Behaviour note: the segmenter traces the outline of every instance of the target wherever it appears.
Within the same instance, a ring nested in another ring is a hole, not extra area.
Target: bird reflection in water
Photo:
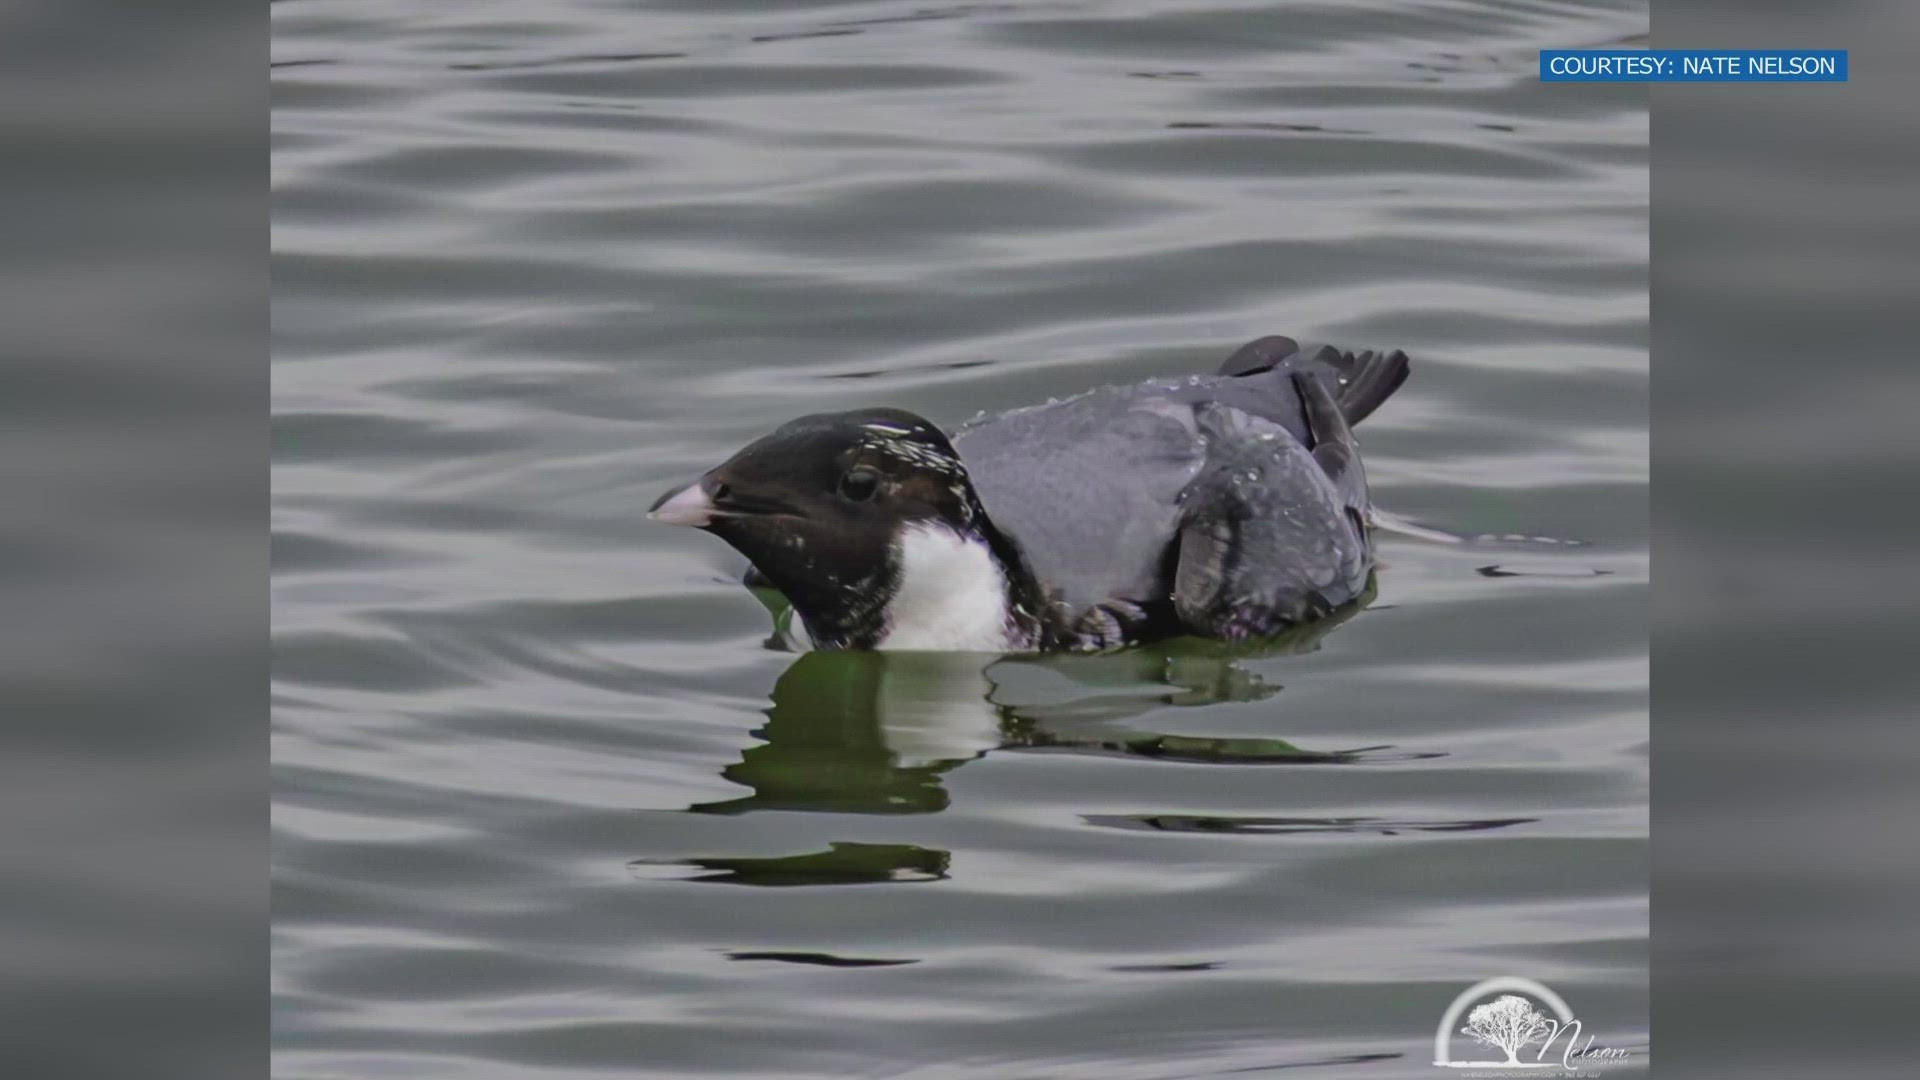
[[[1117,755],[1194,762],[1245,764],[1339,764],[1382,757],[1388,746],[1314,750],[1277,738],[1207,738],[1141,731],[1127,721],[1162,708],[1267,700],[1281,691],[1240,661],[1308,652],[1373,597],[1371,587],[1360,601],[1323,619],[1251,646],[1185,639],[1099,655],[1056,654],[1012,657],[959,653],[825,651],[802,653],[778,680],[759,740],[722,774],[751,792],[738,798],[690,806],[692,813],[731,815],[767,810],[886,815],[935,813],[950,805],[944,775],[992,751],[1013,751]],[[772,858],[693,858],[680,863],[710,872],[696,880],[772,885],[938,880],[946,876],[948,853],[906,844],[835,843],[825,850]]]

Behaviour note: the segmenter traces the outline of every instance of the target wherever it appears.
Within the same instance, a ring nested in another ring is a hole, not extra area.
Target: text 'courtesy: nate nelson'
[[[1539,60],[1541,81],[1680,82],[1843,82],[1848,80],[1848,50],[1541,50]]]

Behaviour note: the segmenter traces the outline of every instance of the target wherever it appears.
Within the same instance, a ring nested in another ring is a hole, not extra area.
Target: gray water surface
[[[1430,1078],[1433,1029],[1453,995],[1483,977],[1523,974],[1555,988],[1602,1043],[1647,1052],[1647,105],[1644,87],[1537,83],[1537,48],[1638,42],[1644,3],[925,3],[285,0],[274,12],[274,903],[276,1070],[281,1077],[679,1075],[1164,1078],[1228,1073]],[[1186,642],[1094,658],[790,654],[765,647],[772,623],[718,540],[644,522],[648,502],[794,414],[882,403],[946,423],[1115,381],[1199,372],[1266,332],[1410,351],[1414,378],[1360,430],[1377,502],[1401,516],[1479,540],[1451,545],[1387,535],[1372,608],[1244,656]]]

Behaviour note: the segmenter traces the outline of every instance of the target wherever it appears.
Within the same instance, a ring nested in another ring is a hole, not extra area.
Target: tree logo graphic
[[[1560,1070],[1569,1073],[1595,1063],[1617,1062],[1630,1054],[1627,1050],[1596,1045],[1594,1037],[1583,1032],[1581,1023],[1560,996],[1541,983],[1521,977],[1507,976],[1480,981],[1457,996],[1442,1017],[1434,1038],[1434,1065],[1462,1069]],[[1456,1036],[1463,1036],[1486,1051],[1500,1055],[1480,1060],[1453,1060],[1450,1047]]]
[[[1502,1064],[1508,1067],[1525,1067],[1517,1055],[1528,1046],[1544,1040],[1554,1027],[1547,1017],[1535,1009],[1527,998],[1513,994],[1507,994],[1474,1008],[1468,1015],[1467,1023],[1459,1032],[1470,1036],[1477,1042],[1504,1052],[1507,1059]]]

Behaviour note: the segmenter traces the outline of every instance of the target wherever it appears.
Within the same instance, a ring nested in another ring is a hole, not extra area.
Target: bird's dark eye
[[[878,489],[880,474],[871,468],[858,467],[848,471],[841,477],[838,488],[840,495],[852,501],[863,502],[872,498]]]

